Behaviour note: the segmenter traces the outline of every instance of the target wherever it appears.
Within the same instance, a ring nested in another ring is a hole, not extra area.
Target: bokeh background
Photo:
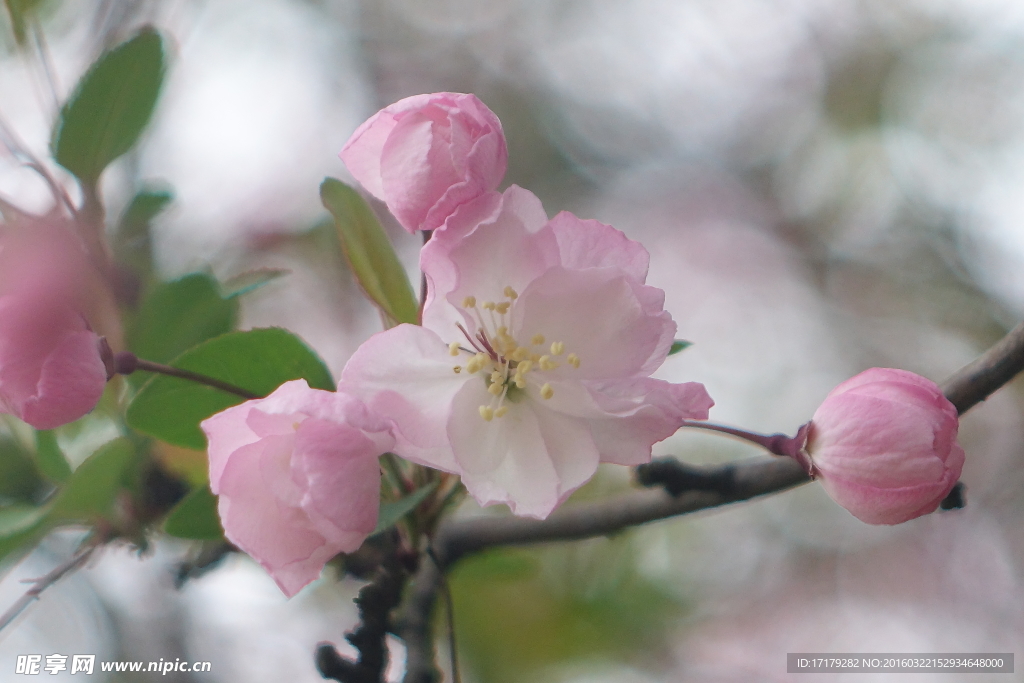
[[[337,373],[354,349],[380,326],[340,259],[316,191],[324,175],[351,180],[336,154],[356,126],[381,107],[407,95],[444,90],[476,93],[499,115],[507,132],[511,163],[506,180],[536,192],[551,215],[564,209],[617,226],[653,253],[649,282],[667,291],[667,305],[692,347],[665,362],[661,378],[704,382],[717,402],[711,419],[767,432],[796,430],[835,384],[869,366],[901,367],[941,381],[1024,317],[1024,5],[1017,0],[49,0],[40,7],[41,41],[16,51],[8,26],[0,27],[0,116],[25,147],[45,156],[55,110],[93,58],[147,23],[168,36],[174,57],[156,117],[141,147],[108,170],[102,187],[111,215],[117,215],[140,186],[168,188],[176,198],[155,231],[159,271],[166,279],[203,269],[224,279],[263,266],[290,272],[243,299],[243,327],[282,325],[305,337]],[[463,680],[483,683],[827,681],[848,677],[786,674],[786,652],[1012,652],[1024,639],[1024,425],[1019,382],[1000,392],[962,420],[967,507],[890,528],[867,527],[836,506],[814,484],[764,500],[652,525],[618,537],[545,548],[495,552],[462,563],[451,579]],[[313,648],[321,639],[339,643],[354,623],[356,582],[330,573],[289,602],[246,556],[230,555],[216,571],[174,588],[175,569],[192,551],[184,542],[158,538],[146,554],[115,547],[55,588],[0,637],[0,680],[13,680],[15,654],[94,653],[102,660],[209,660],[212,673],[108,677],[107,681],[314,683]],[[74,534],[56,534],[0,581],[0,608],[25,591],[21,579],[42,575],[69,552]],[[41,180],[0,147],[0,196],[45,212],[53,198]],[[723,437],[681,433],[655,448],[692,462],[717,462],[758,454]],[[611,467],[577,495],[592,498],[628,486],[628,472]],[[388,221],[390,233],[414,280],[418,240]],[[971,677],[972,682],[1024,680],[1021,673]],[[915,674],[916,682],[958,680],[957,675]],[[394,677],[401,673],[402,647],[395,645]],[[878,683],[907,676],[877,674]]]

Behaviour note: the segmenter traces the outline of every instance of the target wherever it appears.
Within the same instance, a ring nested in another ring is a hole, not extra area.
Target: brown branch
[[[944,393],[961,414],[983,401],[1013,378],[1024,369],[1024,321],[1009,332],[997,343],[976,359],[957,372],[942,385]]]

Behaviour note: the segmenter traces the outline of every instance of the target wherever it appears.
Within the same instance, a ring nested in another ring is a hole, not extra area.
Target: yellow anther
[[[478,353],[467,363],[466,368],[468,372],[475,373],[482,369],[486,363],[488,357],[482,353]]]
[[[449,351],[450,355],[454,357],[458,355],[460,346],[458,342],[451,342],[449,345]]]
[[[545,383],[541,388],[540,392],[542,399],[549,399],[553,396],[554,392],[553,388],[551,387],[550,383]]]
[[[508,330],[507,326],[500,326],[497,330],[496,335],[500,338],[504,338],[508,336]]]
[[[453,369],[454,373],[457,374],[461,373],[462,369],[462,367],[460,366],[454,366]]]
[[[498,383],[502,382],[504,378],[502,372],[498,370],[493,370],[490,376],[491,383]]]
[[[494,415],[494,410],[490,407],[482,404],[479,408],[479,414],[484,420],[489,422],[493,419]]]
[[[496,306],[495,302],[487,301],[482,304],[482,308],[486,310],[495,310]]]
[[[567,362],[575,368],[578,369],[580,366],[580,359],[578,355],[574,353],[570,353],[567,357]]]
[[[526,379],[521,375],[516,375],[514,378],[514,383],[517,388],[521,389],[525,389],[526,385]]]
[[[518,298],[518,293],[510,286],[506,286],[503,291],[504,295],[510,299],[514,300]]]
[[[508,411],[508,407],[503,405],[497,409],[494,413],[494,417],[500,418],[504,416]]]
[[[561,355],[564,351],[564,343],[560,341],[557,341],[552,343],[550,347],[551,355],[556,356]]]
[[[516,370],[516,374],[524,375],[531,370],[533,365],[533,361],[529,360],[524,360],[518,364]]]
[[[527,348],[517,346],[508,356],[511,360],[519,362],[524,361],[528,357],[529,351]]]
[[[502,392],[504,388],[502,383],[496,382],[492,382],[487,390],[491,394],[495,396],[499,396]]]
[[[535,334],[531,339],[531,344],[536,345],[540,345],[544,343],[545,339],[542,334]]]
[[[552,360],[550,356],[546,355],[540,357],[538,364],[541,370],[547,371],[548,370],[552,370],[558,367],[558,364]]]
[[[542,355],[534,353],[529,356],[529,360],[530,360],[534,363],[538,363]]]
[[[499,314],[503,315],[507,313],[511,305],[510,302],[503,302],[495,305],[495,309]]]
[[[477,304],[475,296],[468,296],[463,299],[462,306],[464,308],[475,308]]]

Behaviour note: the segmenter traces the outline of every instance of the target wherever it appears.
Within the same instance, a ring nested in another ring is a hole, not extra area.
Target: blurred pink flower
[[[99,336],[92,331],[81,311],[89,263],[84,248],[74,233],[62,224],[36,223],[7,228],[0,243],[0,412],[12,414],[38,429],[51,429],[78,419],[94,408],[102,395],[107,379]]]
[[[286,382],[266,398],[251,400],[223,411],[200,423],[209,441],[210,490],[219,495],[218,511],[227,538],[262,564],[289,598],[318,577],[326,563],[338,553],[355,551],[375,527],[378,518],[380,478],[378,456],[389,450],[394,443],[388,422],[369,413],[360,401],[343,393],[311,389],[304,380]]]
[[[500,121],[475,95],[443,92],[409,97],[386,107],[361,125],[353,134],[339,155],[354,177],[375,197],[385,202],[392,213],[408,232],[439,228],[459,206],[496,189],[505,174],[507,163],[507,148]]]
[[[514,185],[504,193],[463,206],[424,247],[420,262],[430,286],[422,326],[402,325],[372,337],[357,350],[343,371],[340,385],[395,422],[396,453],[413,461],[460,475],[470,493],[483,505],[506,503],[518,515],[543,518],[593,475],[600,461],[632,466],[650,460],[652,445],[674,433],[685,419],[706,419],[712,402],[700,383],[672,384],[649,377],[667,357],[677,327],[663,307],[664,292],[645,284],[649,254],[612,227],[564,212],[549,221],[537,197]]]
[[[957,411],[934,382],[908,371],[873,367],[842,383],[831,392],[813,415],[806,449],[811,458],[812,472],[833,499],[862,521],[873,524],[898,524],[934,511],[959,479],[966,455],[956,440],[958,425]]]
[[[107,379],[107,374],[101,355],[101,339],[88,328],[83,317],[78,312],[47,297],[26,292],[0,295],[0,412],[15,415],[37,429],[52,429],[80,418],[94,408],[102,395]]]

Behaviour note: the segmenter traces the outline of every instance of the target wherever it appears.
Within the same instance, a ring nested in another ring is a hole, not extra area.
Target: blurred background
[[[325,174],[352,181],[336,154],[356,126],[378,109],[407,95],[445,90],[475,93],[499,115],[508,137],[511,164],[506,179],[539,194],[550,216],[563,209],[612,224],[652,251],[650,283],[667,291],[667,306],[692,347],[664,363],[661,378],[705,383],[717,403],[711,419],[757,430],[794,432],[836,383],[871,365],[906,368],[941,382],[1024,317],[1024,4],[1012,0],[47,0],[29,50],[16,50],[8,25],[0,30],[0,110],[8,138],[45,157],[55,111],[90,62],[145,23],[158,26],[172,45],[169,77],[144,144],[105,173],[103,191],[110,215],[118,215],[139,187],[168,189],[175,199],[154,230],[158,269],[165,279],[205,270],[224,280],[259,267],[286,269],[289,274],[242,298],[242,328],[281,325],[306,338],[337,374],[357,345],[380,327],[346,269],[316,193]],[[969,413],[961,423],[967,507],[890,528],[868,527],[834,505],[816,485],[738,506],[656,524],[613,538],[545,548],[495,552],[462,562],[451,579],[463,680],[483,683],[827,681],[840,676],[786,674],[786,652],[1012,652],[1024,639],[1024,424],[1019,381]],[[311,652],[321,639],[339,643],[357,618],[352,599],[360,584],[330,574],[289,602],[249,558],[232,554],[217,570],[175,588],[175,569],[191,552],[185,542],[159,538],[146,553],[113,547],[52,590],[0,638],[0,679],[12,680],[16,654],[95,653],[99,660],[210,660],[210,674],[93,675],[90,681],[318,682]],[[56,534],[0,581],[0,609],[68,554],[74,535]],[[0,196],[40,213],[54,202],[43,181],[0,148]],[[723,437],[686,433],[654,448],[692,462],[718,462],[758,454]],[[611,467],[577,495],[593,498],[628,486],[629,472]],[[418,238],[402,231],[376,204],[402,257],[415,278]],[[1024,680],[1021,673],[971,676],[972,682]],[[958,675],[916,674],[915,681],[956,680]],[[402,647],[395,645],[394,678],[401,675]],[[906,676],[875,674],[878,683]]]

